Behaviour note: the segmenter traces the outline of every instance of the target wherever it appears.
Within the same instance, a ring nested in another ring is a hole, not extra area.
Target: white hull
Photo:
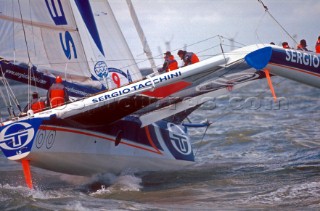
[[[192,161],[188,161],[178,160],[173,156],[161,135],[159,127],[155,126],[149,127],[155,130],[157,136],[157,140],[150,139],[150,146],[148,146],[124,139],[116,147],[115,143],[116,137],[112,136],[83,130],[61,127],[44,126],[40,128],[37,135],[30,154],[26,157],[30,162],[31,165],[57,172],[79,175],[90,175],[107,172],[117,174],[126,169],[142,171],[167,170],[172,170],[192,164]],[[178,134],[185,137],[184,143],[191,147],[189,140],[185,134]],[[157,141],[160,145],[161,149],[158,148],[153,141]],[[192,150],[187,153],[191,154]],[[177,151],[176,153],[182,153]]]

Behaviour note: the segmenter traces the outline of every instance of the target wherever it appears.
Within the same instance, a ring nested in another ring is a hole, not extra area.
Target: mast
[[[153,59],[152,53],[148,44],[142,28],[140,24],[137,16],[132,3],[131,0],[126,0],[127,4],[128,5],[132,20],[133,20],[135,27],[138,33],[140,39],[142,43],[144,52],[146,55],[150,63],[154,73],[157,74],[158,74],[158,71],[156,67],[155,63]]]

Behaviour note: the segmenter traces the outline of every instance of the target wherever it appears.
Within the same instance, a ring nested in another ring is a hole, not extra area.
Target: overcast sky
[[[184,44],[189,45],[214,36],[219,35],[229,38],[233,38],[238,42],[246,45],[260,43],[267,43],[274,42],[279,45],[282,41],[288,41],[290,46],[295,47],[296,45],[285,33],[280,27],[265,11],[262,5],[256,0],[132,0],[133,4],[154,56],[159,55],[160,49],[163,53],[166,49],[165,41],[170,41],[171,50],[183,48]],[[320,35],[320,0],[263,0],[264,4],[268,7],[269,11],[282,26],[288,31],[290,35],[295,37],[298,42],[301,39],[306,39],[309,49],[314,51],[314,46],[318,36]],[[142,53],[142,49],[132,23],[125,0],[108,0],[114,11],[116,17],[121,26],[135,57]],[[189,46],[187,50],[194,51],[201,51],[195,46]],[[224,44],[231,44],[228,40]]]

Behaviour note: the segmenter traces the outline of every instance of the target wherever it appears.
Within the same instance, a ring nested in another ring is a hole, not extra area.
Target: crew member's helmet
[[[62,83],[62,79],[61,76],[57,76],[56,79],[56,83]]]

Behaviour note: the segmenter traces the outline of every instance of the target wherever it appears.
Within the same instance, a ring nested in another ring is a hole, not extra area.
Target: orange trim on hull
[[[150,144],[158,153],[158,154],[162,154],[159,150],[155,145],[151,137],[150,132],[148,126],[145,127],[146,134]]]
[[[63,128],[60,128],[52,126],[46,126],[42,125],[38,128],[44,130],[52,130],[66,132],[79,134],[94,137],[99,138],[113,142],[116,140],[102,136],[89,133],[75,130]],[[119,144],[123,144],[131,147],[136,148],[147,151],[154,153],[159,154],[159,150],[156,150],[156,151],[143,147],[135,145],[121,141]],[[152,147],[154,148],[153,145]]]

